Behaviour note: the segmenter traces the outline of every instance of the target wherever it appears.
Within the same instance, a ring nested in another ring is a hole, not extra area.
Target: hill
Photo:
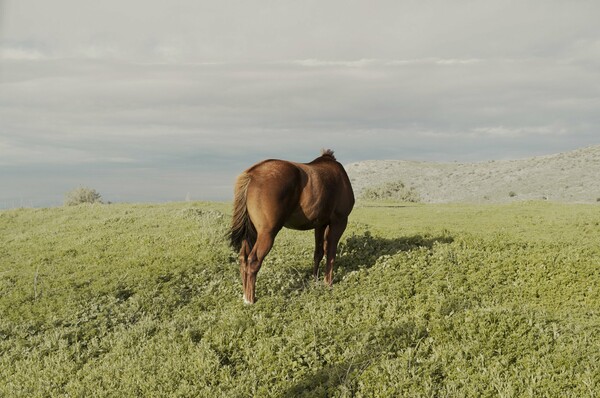
[[[444,163],[394,160],[376,161],[364,161],[347,165],[346,168],[358,196],[366,188],[372,187],[388,182],[400,180],[408,187],[412,187],[424,203],[449,203],[456,202],[479,203],[499,203],[523,200],[547,200],[559,202],[572,202],[595,203],[600,197],[600,145],[563,153],[516,160],[491,161],[478,163]]]
[[[600,394],[600,275],[598,271],[600,218],[597,206],[529,202],[506,205],[425,205],[387,204],[381,207],[356,207],[342,240],[331,289],[312,281],[313,232],[282,230],[257,279],[257,304],[243,306],[237,256],[228,246],[225,235],[230,221],[230,203],[186,203],[159,205],[90,205],[45,209],[0,210],[0,397],[76,396],[81,397],[353,397],[453,396],[460,397],[523,396],[578,397]]]

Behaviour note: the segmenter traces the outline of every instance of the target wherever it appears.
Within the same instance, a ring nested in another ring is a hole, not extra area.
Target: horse
[[[313,275],[317,281],[321,261],[326,253],[327,257],[324,278],[325,285],[333,286],[333,269],[338,243],[347,225],[348,217],[352,210],[355,202],[353,190],[346,171],[336,159],[332,150],[322,150],[321,155],[309,163],[299,163],[276,159],[268,159],[253,165],[237,177],[234,190],[234,202],[230,238],[232,247],[239,252],[240,271],[243,290],[243,299],[246,304],[252,304],[256,301],[255,294],[256,277],[265,258],[273,246],[276,235],[284,227],[297,230],[307,230],[314,229],[315,243]]]

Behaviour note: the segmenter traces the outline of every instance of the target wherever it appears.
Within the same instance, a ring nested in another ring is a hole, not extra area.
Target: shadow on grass
[[[418,325],[411,321],[407,321],[393,327],[384,328],[376,333],[374,339],[369,341],[364,348],[358,350],[357,355],[349,361],[327,364],[323,367],[304,377],[283,393],[282,397],[327,397],[339,394],[351,396],[356,387],[357,378],[368,368],[394,352],[402,351],[409,347],[418,348],[419,342],[428,335],[427,329],[422,325]],[[340,244],[339,251],[340,255],[336,261],[336,267],[334,271],[334,288],[348,273],[361,269],[374,267],[380,257],[424,248],[431,251],[435,245],[444,244],[451,244],[454,240],[450,235],[430,236],[418,235],[395,238],[384,238],[371,235],[368,231],[360,235],[352,235],[348,237]],[[443,375],[440,369],[431,369],[430,380],[432,380],[434,391],[443,381]],[[312,270],[307,267],[305,278],[312,281]]]
[[[360,235],[354,235],[350,236],[338,246],[338,255],[334,271],[334,283],[342,278],[348,273],[361,269],[373,267],[381,256],[390,256],[402,252],[407,252],[424,248],[431,250],[435,244],[450,244],[455,240],[449,235],[433,236],[416,235],[396,238],[385,238],[373,236],[368,231]]]
[[[353,362],[348,362],[335,365],[330,365],[323,368],[300,381],[295,385],[283,393],[283,398],[314,397],[327,397],[332,396],[334,391],[345,385],[347,390],[351,390],[351,386],[347,386],[351,383],[351,377],[353,372],[360,372],[370,364],[371,359],[364,356]]]
[[[363,205],[360,207],[367,208],[405,208],[410,207],[407,205],[395,205],[391,204],[387,205],[383,204],[375,205],[370,205],[366,204],[368,205]]]
[[[455,240],[449,235],[433,236],[416,235],[412,236],[395,238],[386,238],[374,236],[367,231],[359,235],[351,235],[341,242],[338,247],[338,253],[334,269],[334,286],[348,274],[359,269],[367,269],[373,267],[380,257],[393,255],[402,252],[406,252],[423,248],[431,250],[435,244],[450,244]],[[278,277],[285,287],[279,286],[280,289],[290,294],[308,289],[314,281],[312,271],[312,258],[306,258],[306,265],[301,268],[289,268],[282,270]],[[322,283],[325,263],[325,257],[321,262],[318,282]]]
[[[429,335],[426,327],[411,320],[407,320],[392,327],[386,327],[372,333],[363,345],[354,346],[354,355],[343,361],[336,363],[330,363],[301,378],[281,395],[286,398],[297,397],[328,397],[340,394],[340,395],[352,396],[357,387],[357,378],[371,366],[375,366],[386,358],[391,359],[398,358],[398,354],[412,347],[414,359],[419,355],[427,355],[418,353],[419,344]],[[431,374],[430,379],[434,385],[442,381],[443,375],[433,369],[423,367],[422,372]],[[410,368],[410,359],[408,364]]]

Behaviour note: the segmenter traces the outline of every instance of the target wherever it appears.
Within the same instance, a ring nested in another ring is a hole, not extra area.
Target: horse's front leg
[[[326,238],[326,247],[327,255],[325,275],[325,283],[330,286],[332,286],[333,280],[333,271],[335,259],[336,258],[337,246],[342,235],[347,225],[347,218],[333,222],[329,225]]]
[[[315,245],[314,258],[313,275],[316,281],[318,279],[318,275],[321,261],[324,256],[325,251],[324,247],[325,239],[325,234],[326,226],[323,226],[315,228]]]

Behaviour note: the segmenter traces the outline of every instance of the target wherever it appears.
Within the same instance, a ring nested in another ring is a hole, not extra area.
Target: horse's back
[[[247,207],[252,221],[258,228],[262,226],[268,229],[277,230],[284,226],[295,229],[311,229],[322,225],[326,225],[335,220],[348,218],[354,204],[354,195],[349,179],[342,165],[335,160],[325,159],[318,159],[310,163],[298,163],[274,159],[269,159],[256,164],[245,171],[244,175],[249,176],[250,182],[247,193]]]
[[[245,174],[250,176],[252,183],[255,187],[263,189],[266,188],[267,192],[273,195],[277,195],[289,190],[291,188],[302,184],[303,177],[301,171],[294,163],[287,161],[275,159],[269,159],[258,163],[246,170]]]

